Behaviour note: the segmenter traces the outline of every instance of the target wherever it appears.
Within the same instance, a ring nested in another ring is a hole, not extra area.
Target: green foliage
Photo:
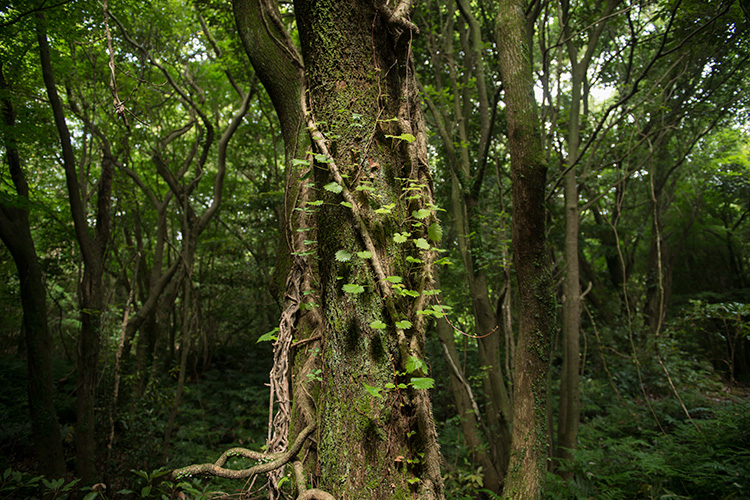
[[[643,405],[638,408],[639,421],[635,421],[621,408],[614,408],[609,415],[596,418],[581,429],[579,449],[573,463],[563,466],[575,473],[574,479],[567,482],[550,473],[545,498],[553,499],[566,498],[585,499],[592,498],[643,498],[648,499],[669,498],[720,499],[747,497],[750,493],[750,410],[748,401],[728,400],[717,403],[704,399],[703,405],[690,408],[692,422],[678,413],[680,409],[655,403],[657,414],[663,422],[665,434],[655,428],[648,411]]]
[[[53,480],[49,480],[43,476],[35,476],[30,474],[8,468],[4,470],[0,484],[0,499],[6,500],[25,499],[34,500],[38,499],[63,500],[70,498],[76,498],[78,479],[67,481],[62,478]]]

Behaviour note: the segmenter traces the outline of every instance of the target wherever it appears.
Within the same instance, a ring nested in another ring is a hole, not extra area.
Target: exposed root
[[[270,472],[279,469],[293,460],[298,454],[307,438],[315,431],[315,425],[309,425],[299,434],[289,450],[283,453],[267,455],[243,448],[233,448],[222,454],[216,462],[212,463],[190,465],[173,471],[171,477],[175,480],[179,480],[196,475],[203,475],[236,479],[246,479],[256,475]],[[229,458],[239,456],[259,460],[272,460],[268,462],[262,463],[249,468],[237,470],[224,467]]]

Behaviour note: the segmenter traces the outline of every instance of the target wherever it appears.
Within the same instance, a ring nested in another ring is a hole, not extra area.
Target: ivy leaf
[[[406,363],[406,369],[407,373],[413,373],[419,371],[426,373],[428,368],[426,362],[414,356],[410,356]]]
[[[410,233],[406,232],[402,233],[395,233],[393,238],[395,243],[402,243],[406,242]]]
[[[430,215],[430,211],[426,209],[418,209],[420,210],[413,211],[411,215],[420,220],[426,218]]]
[[[410,143],[414,142],[416,138],[412,134],[406,133],[397,136],[389,135],[384,136],[387,138],[390,138],[404,140]]]
[[[343,249],[338,251],[337,251],[335,255],[335,259],[340,262],[346,262],[350,260],[352,255],[352,254]]]
[[[344,292],[352,294],[359,294],[363,292],[364,292],[364,289],[361,285],[357,284],[344,284],[342,288]]]
[[[292,158],[292,165],[295,166],[303,165],[308,166],[310,165],[309,161],[305,159],[305,160],[298,159],[294,158],[293,160]]]
[[[343,191],[343,187],[336,182],[331,182],[323,186],[326,190],[337,194],[342,192]]]
[[[267,341],[273,341],[277,340],[277,335],[279,331],[279,327],[277,327],[270,331],[258,338],[259,339],[255,342],[257,343]]]
[[[413,377],[410,382],[413,388],[418,389],[427,389],[434,388],[434,382],[435,382],[433,378],[425,377]]]
[[[384,206],[375,210],[375,213],[382,214],[387,214],[391,213],[393,208],[395,207],[395,203],[391,203],[391,204],[384,205]]]
[[[415,242],[415,244],[418,248],[422,249],[427,250],[431,247],[430,246],[426,239],[422,238],[418,238]]]
[[[365,390],[369,393],[374,397],[382,397],[379,392],[380,392],[381,388],[373,387],[365,383],[363,383]]]
[[[434,242],[439,243],[442,238],[443,232],[442,228],[438,222],[435,222],[428,227],[428,238]]]
[[[367,185],[358,185],[355,189],[358,191],[373,191],[375,188],[373,186]]]
[[[372,258],[373,254],[369,251],[359,251],[361,252],[357,252],[357,256],[363,259],[368,259]]]
[[[395,323],[395,326],[400,329],[408,329],[412,327],[413,326],[411,322],[407,320],[402,320]]]
[[[401,283],[403,280],[404,279],[400,276],[389,276],[385,279],[388,281],[395,284]]]
[[[407,256],[406,259],[407,262],[411,263],[415,263],[419,264],[424,262],[420,259],[415,258],[410,256]]]
[[[348,202],[344,201],[340,202],[341,205],[351,209],[352,208],[352,204]]]
[[[314,156],[316,161],[320,162],[321,163],[329,163],[332,161],[331,158],[324,154],[315,154]]]
[[[385,329],[387,325],[383,322],[379,320],[372,321],[369,325],[371,328],[380,330]]]
[[[320,206],[325,202],[322,200],[317,200],[313,202],[307,202],[308,205],[313,206]]]

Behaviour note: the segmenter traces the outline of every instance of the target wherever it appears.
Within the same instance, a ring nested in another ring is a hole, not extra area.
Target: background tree
[[[544,482],[547,453],[547,399],[548,375],[555,304],[545,236],[545,191],[547,166],[541,140],[541,132],[534,98],[531,59],[525,16],[520,2],[501,2],[497,20],[497,41],[507,117],[509,145],[513,178],[513,250],[521,304],[513,398],[513,429],[509,473],[503,491],[504,498],[540,498]]]

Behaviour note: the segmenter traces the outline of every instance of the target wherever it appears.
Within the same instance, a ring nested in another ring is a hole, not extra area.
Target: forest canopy
[[[130,0],[15,0],[0,9],[0,315],[0,498],[172,498],[369,499],[750,498],[750,6],[746,0],[421,0]]]

